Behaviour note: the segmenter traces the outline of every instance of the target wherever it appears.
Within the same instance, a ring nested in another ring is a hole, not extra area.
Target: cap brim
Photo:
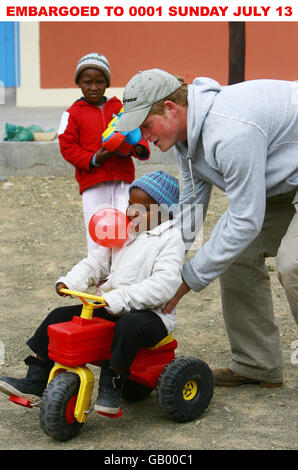
[[[128,112],[124,112],[120,118],[118,123],[115,129],[115,131],[125,132],[129,132],[134,130],[140,126],[146,118],[151,108],[151,105],[145,107],[138,110]]]

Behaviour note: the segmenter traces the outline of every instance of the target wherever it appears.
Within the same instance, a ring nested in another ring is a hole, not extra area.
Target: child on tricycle
[[[114,323],[114,327],[110,358],[102,361],[98,393],[95,405],[95,411],[115,415],[119,413],[123,385],[129,376],[131,366],[140,348],[152,348],[173,331],[176,325],[176,313],[163,314],[162,309],[175,293],[181,282],[181,273],[185,252],[180,230],[175,227],[175,221],[170,210],[179,201],[179,188],[177,179],[161,171],[157,171],[138,178],[130,186],[127,216],[133,229],[129,237],[121,248],[110,248],[99,246],[80,262],[65,276],[58,279],[56,289],[59,295],[65,296],[72,291],[84,291],[91,286],[100,284],[98,293],[105,302],[105,306],[94,310],[94,316]],[[48,328],[58,323],[69,322],[76,316],[81,316],[82,305],[72,305],[55,309],[45,319],[27,343],[32,350],[36,353],[36,357],[30,356],[24,361],[29,366],[27,377],[20,379],[5,377],[0,378],[0,390],[6,394],[30,399],[33,403],[39,401],[48,383],[49,374],[54,364],[49,355],[49,345]],[[198,383],[202,380],[202,373],[196,373],[198,384],[191,378],[187,382],[187,389],[183,392],[186,403],[197,400],[204,387],[199,391]],[[209,388],[206,408],[211,398],[213,390],[212,373],[204,363]],[[184,419],[194,419],[199,413],[192,413]]]

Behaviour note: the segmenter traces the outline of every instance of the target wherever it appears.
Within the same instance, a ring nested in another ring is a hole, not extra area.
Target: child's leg
[[[121,181],[114,181],[112,182],[106,182],[100,183],[84,191],[82,195],[82,200],[86,233],[88,252],[97,247],[98,246],[91,238],[89,232],[89,223],[92,216],[96,211],[102,208],[109,207],[115,208],[125,213],[128,203],[128,192],[129,184]]]
[[[53,310],[45,319],[37,329],[33,336],[27,341],[27,345],[37,354],[40,359],[48,360],[48,346],[49,342],[48,333],[48,326],[54,324],[71,321],[74,316],[80,316],[82,309],[82,304],[80,305],[76,305],[60,307]],[[108,320],[115,321],[115,316],[109,314],[103,307],[99,309],[94,311],[94,317],[100,317]]]
[[[144,310],[144,311],[131,312],[126,314],[118,320],[115,326],[113,339],[111,348],[112,356],[109,362],[110,366],[117,372],[120,373],[128,371],[140,347],[152,347],[162,340],[168,334],[165,326],[160,317],[151,311]]]
[[[41,358],[48,361],[48,343],[49,345],[48,331],[47,330],[49,325],[70,321],[72,320],[73,316],[79,316],[81,313],[82,305],[71,305],[73,306],[68,306],[57,308],[50,312],[50,313],[40,325],[37,329],[34,334],[27,342],[27,344],[31,349],[34,352]]]
[[[63,307],[53,310],[46,318],[37,329],[34,335],[28,340],[27,344],[37,355],[37,357],[29,356],[25,359],[25,364],[29,366],[26,377],[21,379],[10,377],[0,377],[0,391],[8,395],[14,395],[29,399],[33,402],[38,402],[46,386],[50,370],[53,366],[53,362],[48,357],[48,343],[49,343],[47,331],[48,326],[55,323],[70,321],[74,315],[80,315],[82,306],[77,306]]]
[[[119,413],[121,395],[123,382],[129,375],[129,369],[140,347],[152,347],[162,340],[167,334],[166,328],[160,317],[150,311],[139,311],[126,314],[118,320],[115,326],[113,339],[111,348],[112,354],[111,359],[102,365],[100,379],[98,395],[95,406],[96,411],[114,414]]]

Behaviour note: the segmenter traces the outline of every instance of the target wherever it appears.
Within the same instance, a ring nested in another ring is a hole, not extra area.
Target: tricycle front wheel
[[[40,405],[40,411],[39,415],[40,425],[43,431],[49,436],[54,438],[59,441],[66,441],[76,436],[83,424],[78,422],[74,415],[75,406],[80,385],[80,379],[78,375],[70,372],[64,372],[58,374],[49,384],[44,393]]]

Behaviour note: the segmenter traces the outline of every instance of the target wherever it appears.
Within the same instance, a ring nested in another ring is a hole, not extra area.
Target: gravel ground
[[[298,366],[295,362],[293,343],[297,338],[297,330],[289,310],[284,293],[276,278],[274,259],[267,259],[268,267],[272,280],[275,308],[282,336],[285,383],[283,387],[275,389],[266,389],[253,385],[243,386],[232,389],[217,387],[209,407],[201,419],[185,424],[174,423],[165,417],[155,402],[155,392],[143,402],[135,404],[123,404],[124,415],[116,420],[101,417],[95,413],[91,413],[86,423],[76,438],[65,443],[59,443],[46,436],[40,429],[37,408],[31,410],[14,405],[4,395],[0,394],[0,450],[125,450],[218,450],[239,449],[292,450],[297,449],[297,378]],[[0,340],[6,355],[0,366],[0,375],[23,376],[25,371],[23,359],[30,353],[25,343],[48,312],[56,307],[73,301],[56,296],[53,286],[57,278],[68,270],[86,254],[85,237],[80,195],[73,177],[46,177],[32,178],[24,177],[10,177],[0,183],[0,205],[1,215],[0,238],[0,284]],[[230,360],[230,350],[222,318],[218,280],[199,294],[192,292],[183,298],[178,307],[178,326],[174,335],[178,341],[177,355],[196,356],[207,362],[211,367],[226,366]],[[204,231],[205,240],[226,205],[225,195],[214,190]],[[94,366],[94,372],[97,377],[99,372]]]

